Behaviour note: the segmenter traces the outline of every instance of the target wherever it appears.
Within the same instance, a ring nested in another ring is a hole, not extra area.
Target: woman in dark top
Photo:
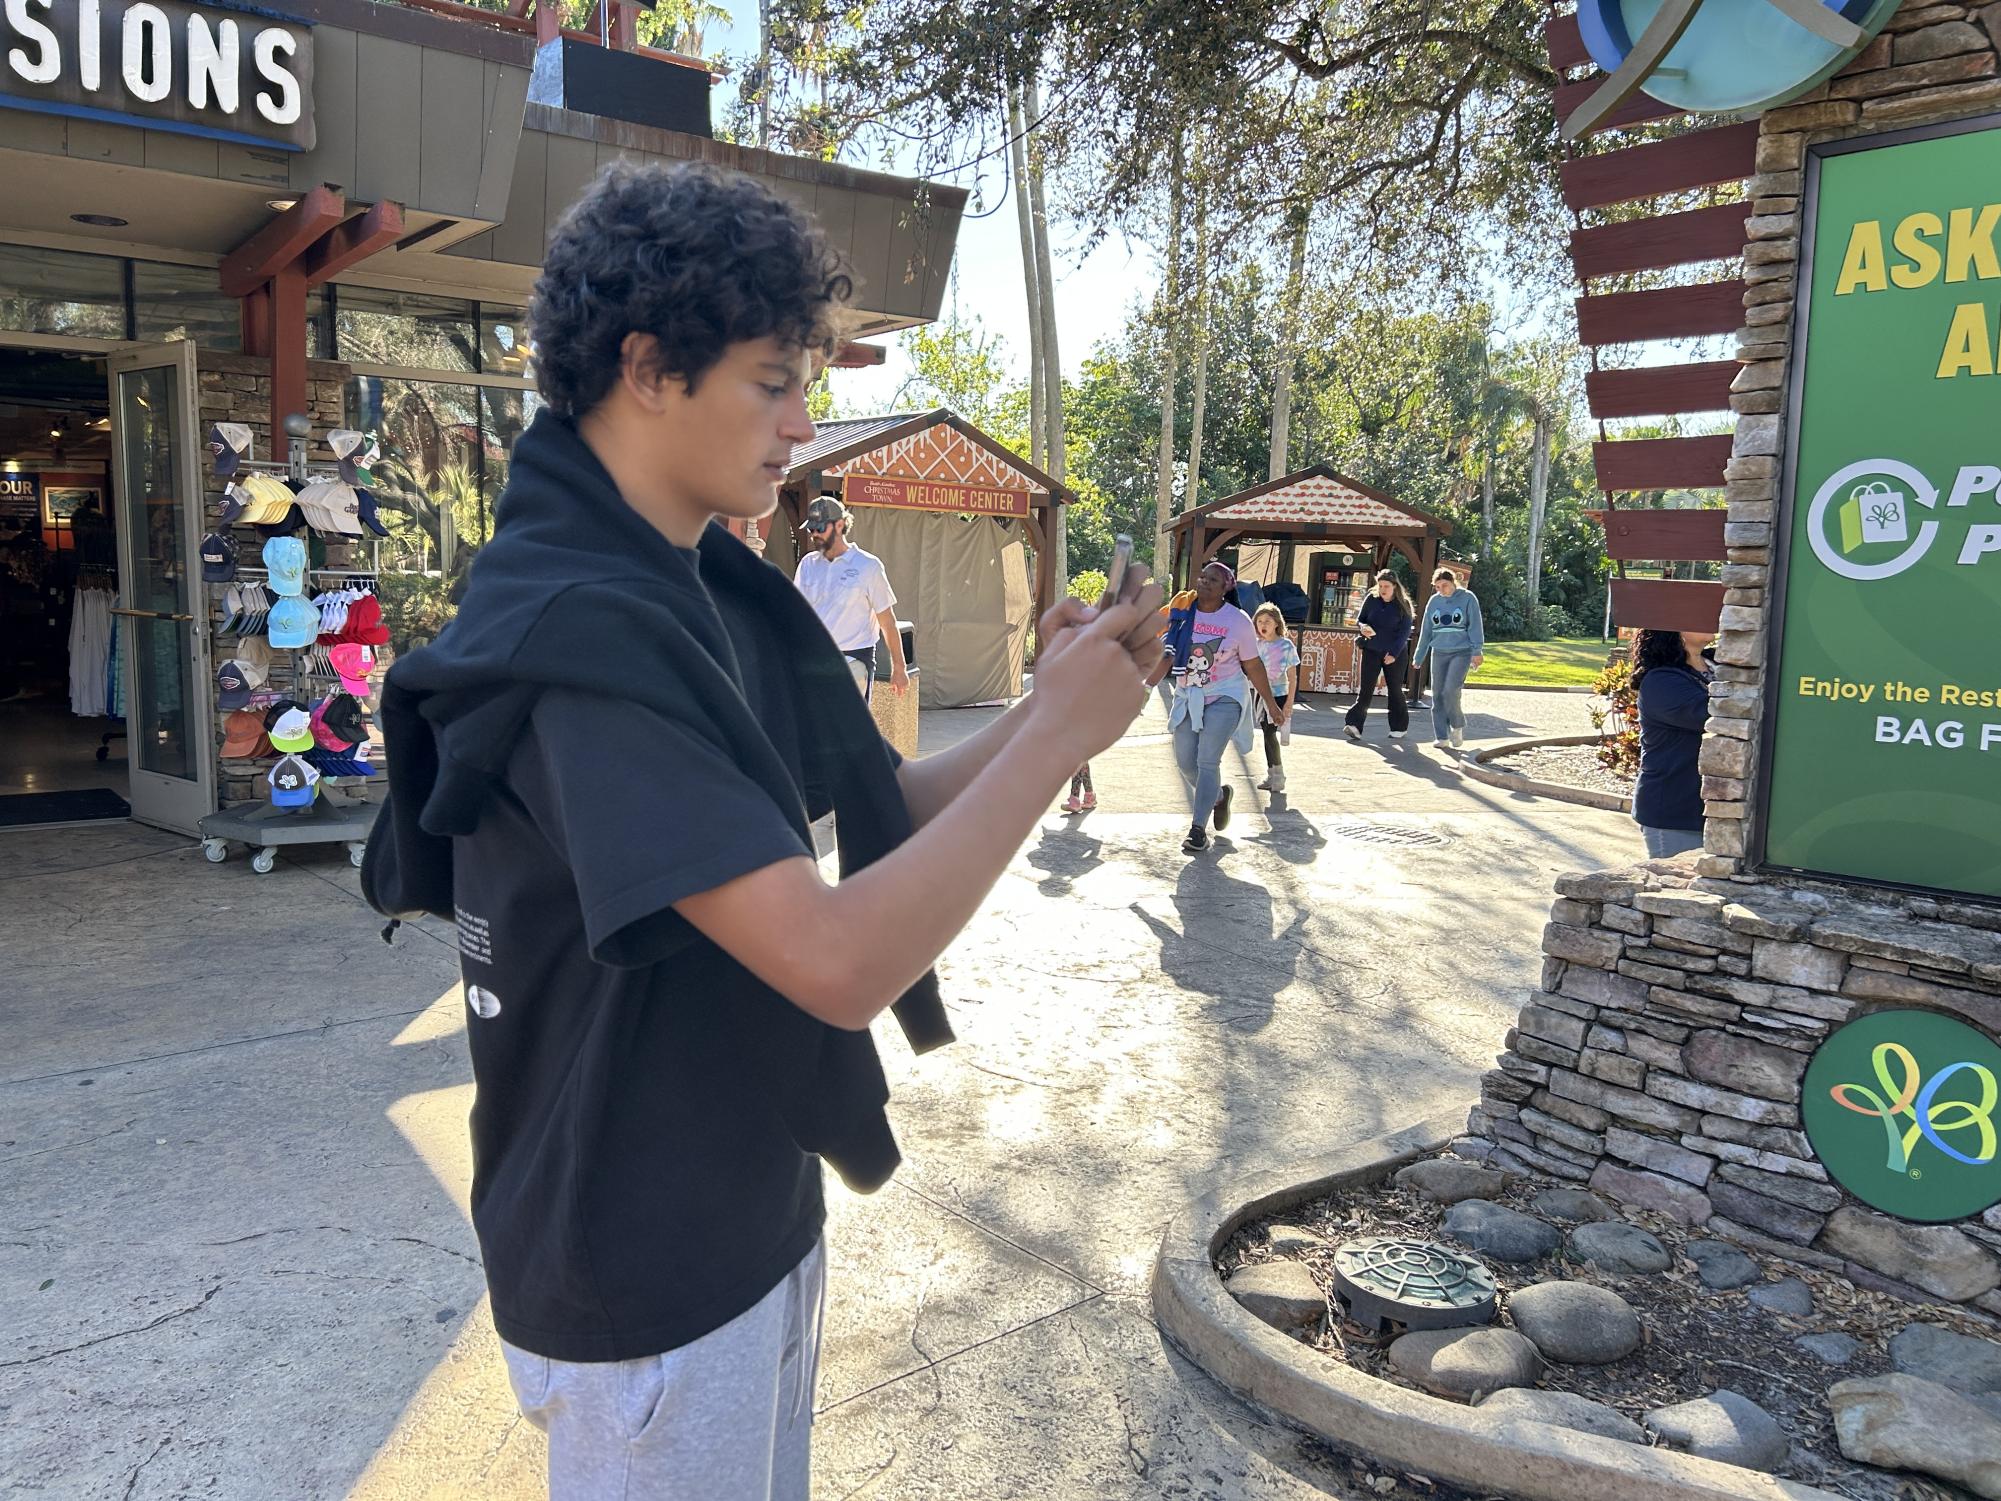
[[[1409,714],[1405,696],[1406,650],[1416,614],[1409,596],[1394,573],[1385,569],[1376,576],[1374,592],[1363,602],[1358,619],[1362,660],[1358,698],[1346,716],[1345,735],[1359,742],[1379,676],[1388,690],[1390,739],[1402,740],[1408,728]]]
[[[1715,637],[1711,634],[1642,629],[1634,645],[1634,670],[1641,738],[1641,763],[1633,799],[1633,817],[1641,825],[1649,858],[1662,858],[1702,848],[1704,811],[1698,766],[1699,748],[1707,715],[1711,669],[1701,653]]]

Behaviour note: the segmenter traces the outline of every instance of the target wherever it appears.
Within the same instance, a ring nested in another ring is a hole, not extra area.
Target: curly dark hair
[[[836,339],[833,314],[853,295],[853,283],[837,253],[807,216],[750,177],[698,164],[666,166],[620,160],[603,169],[553,233],[528,313],[536,378],[542,397],[560,414],[579,417],[598,405],[619,375],[624,338],[632,332],[650,334],[658,341],[660,369],[693,389],[732,344],[774,335],[787,345],[831,351]]]
[[[1686,666],[1688,661],[1687,650],[1680,632],[1671,630],[1643,629],[1637,633],[1632,648],[1633,673],[1632,682],[1636,689],[1648,670],[1659,667]]]

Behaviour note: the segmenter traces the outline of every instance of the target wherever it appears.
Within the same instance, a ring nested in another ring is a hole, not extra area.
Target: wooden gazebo
[[[1321,464],[1191,509],[1172,522],[1174,577],[1184,585],[1225,548],[1249,542],[1274,542],[1280,544],[1279,578],[1291,579],[1295,573],[1293,549],[1298,545],[1371,559],[1369,572],[1383,568],[1394,554],[1404,556],[1412,571],[1420,601],[1440,559],[1440,545],[1454,530],[1446,520],[1405,504]],[[1351,692],[1357,683],[1356,631],[1345,621],[1314,620],[1293,628],[1302,658],[1301,685],[1304,691]]]

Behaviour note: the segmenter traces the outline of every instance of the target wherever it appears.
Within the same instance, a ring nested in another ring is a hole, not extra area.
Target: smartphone
[[[1101,606],[1106,607],[1119,603],[1122,597],[1126,576],[1133,556],[1134,542],[1130,534],[1120,534],[1115,537],[1113,552],[1105,588],[1100,601]]]

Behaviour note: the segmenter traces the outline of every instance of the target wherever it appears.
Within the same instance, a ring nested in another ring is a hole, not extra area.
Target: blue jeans
[[[1431,708],[1435,740],[1446,740],[1451,728],[1464,729],[1466,723],[1461,703],[1463,688],[1470,669],[1473,655],[1470,651],[1442,652],[1434,651],[1431,656],[1432,682],[1432,703]]]
[[[1648,856],[1655,859],[1671,857],[1686,852],[1703,848],[1704,840],[1703,831],[1658,828],[1641,825]]]
[[[1221,792],[1221,762],[1243,712],[1243,706],[1228,698],[1206,703],[1200,728],[1183,719],[1173,726],[1173,750],[1184,781],[1192,787],[1192,819],[1195,826],[1206,826]]]

